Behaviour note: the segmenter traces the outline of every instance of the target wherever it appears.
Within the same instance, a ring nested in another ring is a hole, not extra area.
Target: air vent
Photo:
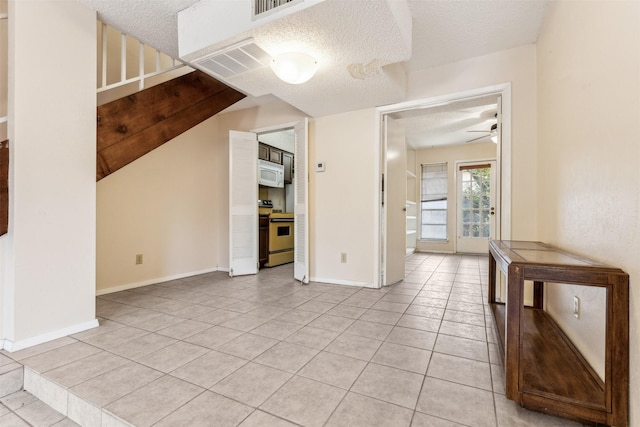
[[[294,3],[298,3],[304,0],[253,0],[253,18],[257,19],[262,17],[277,9],[279,10],[284,7],[290,5]]]
[[[192,62],[207,71],[225,79],[237,76],[246,72],[266,66],[272,58],[265,51],[255,43],[254,39],[249,39]]]

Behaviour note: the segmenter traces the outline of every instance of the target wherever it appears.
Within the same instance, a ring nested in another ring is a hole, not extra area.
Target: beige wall
[[[219,147],[213,136],[217,134],[218,120],[214,118],[202,123],[97,183],[97,286],[99,290],[125,285],[145,283],[160,278],[169,279],[182,274],[194,274],[211,270],[218,266],[218,227],[216,211],[222,200],[222,182],[227,182],[219,157]],[[135,254],[143,254],[143,265],[135,265]]]
[[[417,176],[418,183],[420,181],[421,167],[422,164],[447,162],[448,172],[448,205],[447,220],[448,224],[447,229],[447,242],[441,242],[417,241],[417,251],[436,252],[454,252],[455,248],[456,232],[456,213],[455,162],[460,161],[487,160],[496,158],[496,144],[491,142],[460,145],[438,148],[416,150]],[[417,190],[418,194],[416,200],[420,200],[420,184],[417,184]]]
[[[512,134],[511,149],[512,173],[511,212],[512,216],[511,239],[531,240],[537,237],[536,217],[538,209],[536,201],[537,188],[536,175],[537,171],[536,66],[536,49],[533,44],[466,60],[410,74],[408,80],[408,91],[410,99],[419,99],[458,93],[509,82],[511,83],[512,100],[511,117]]]
[[[95,115],[95,12],[73,1],[9,1],[9,8],[9,104],[11,153],[9,185],[10,191],[9,231],[5,242],[3,290],[4,296],[2,308],[5,348],[15,349],[79,331],[95,325],[95,180],[96,138]],[[43,78],[43,64],[56,64],[45,68],[47,78]]]
[[[298,110],[283,104],[274,104],[266,106],[214,116],[97,183],[97,288],[100,293],[221,269],[228,270],[228,185],[228,130],[248,130],[299,120],[303,115]],[[135,254],[143,254],[143,265],[135,265]]]
[[[373,286],[375,274],[374,263],[374,222],[378,214],[375,187],[376,179],[374,167],[376,162],[374,145],[378,131],[375,126],[375,109],[367,109],[358,111],[318,118],[312,121],[310,156],[310,191],[311,195],[310,226],[310,255],[311,279],[316,281]],[[325,162],[326,172],[316,172],[314,165],[318,162]],[[341,253],[347,253],[347,263],[341,263]]]
[[[8,20],[4,19],[0,19],[0,117],[5,117],[7,114],[8,74],[7,76],[8,70]],[[0,141],[6,140],[8,136],[7,129],[7,123],[0,123]],[[6,14],[8,10],[8,4],[7,0],[0,0],[0,14]]]
[[[638,262],[640,255],[640,225],[638,218],[640,203],[640,146],[637,135],[640,124],[640,2],[553,2],[550,7],[538,41],[538,93],[539,135],[538,200],[543,209],[539,210],[538,223],[540,239],[624,269],[630,276],[630,383],[631,425],[640,425],[640,293],[635,283],[640,274]],[[596,368],[602,364],[603,342],[601,323],[604,303],[603,293],[565,286],[548,292],[549,301],[557,301],[551,309],[556,318]],[[582,311],[580,321],[570,316],[571,299],[574,294],[581,297]]]

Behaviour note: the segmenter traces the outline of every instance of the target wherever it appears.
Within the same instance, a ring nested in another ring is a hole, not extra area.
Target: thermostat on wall
[[[316,163],[316,172],[324,172],[325,170],[325,162],[320,162]]]

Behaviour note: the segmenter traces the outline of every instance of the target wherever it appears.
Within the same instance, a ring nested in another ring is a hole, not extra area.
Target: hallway
[[[97,297],[98,328],[18,352],[3,354],[25,365],[25,387],[78,424],[88,426],[227,426],[467,426],[492,427],[545,426],[576,426],[580,424],[524,410],[504,398],[503,376],[486,302],[487,257],[415,253],[406,259],[406,280],[396,285],[380,290],[314,283],[304,286],[293,280],[291,264],[261,271],[259,275],[229,278],[226,273],[212,273]],[[17,415],[34,425],[55,425],[62,417],[47,423],[40,414],[23,408],[11,408],[6,399],[0,399],[0,423]]]

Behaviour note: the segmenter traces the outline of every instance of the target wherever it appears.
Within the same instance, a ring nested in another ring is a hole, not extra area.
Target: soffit
[[[301,12],[233,37],[221,44],[229,43],[251,36],[271,54],[276,53],[292,43],[302,45],[319,60],[319,71],[311,81],[302,85],[292,86],[279,81],[267,67],[222,81],[258,99],[281,99],[312,116],[318,116],[406,101],[404,78],[406,73],[536,42],[547,1],[477,1],[471,0],[453,1],[405,0],[412,19],[411,41],[407,44],[400,33],[407,30],[392,19],[388,5],[399,0],[327,0]],[[78,0],[97,10],[101,20],[174,57],[178,57],[178,12],[197,4],[197,0]],[[352,64],[360,64],[365,78],[354,78],[347,68]]]

